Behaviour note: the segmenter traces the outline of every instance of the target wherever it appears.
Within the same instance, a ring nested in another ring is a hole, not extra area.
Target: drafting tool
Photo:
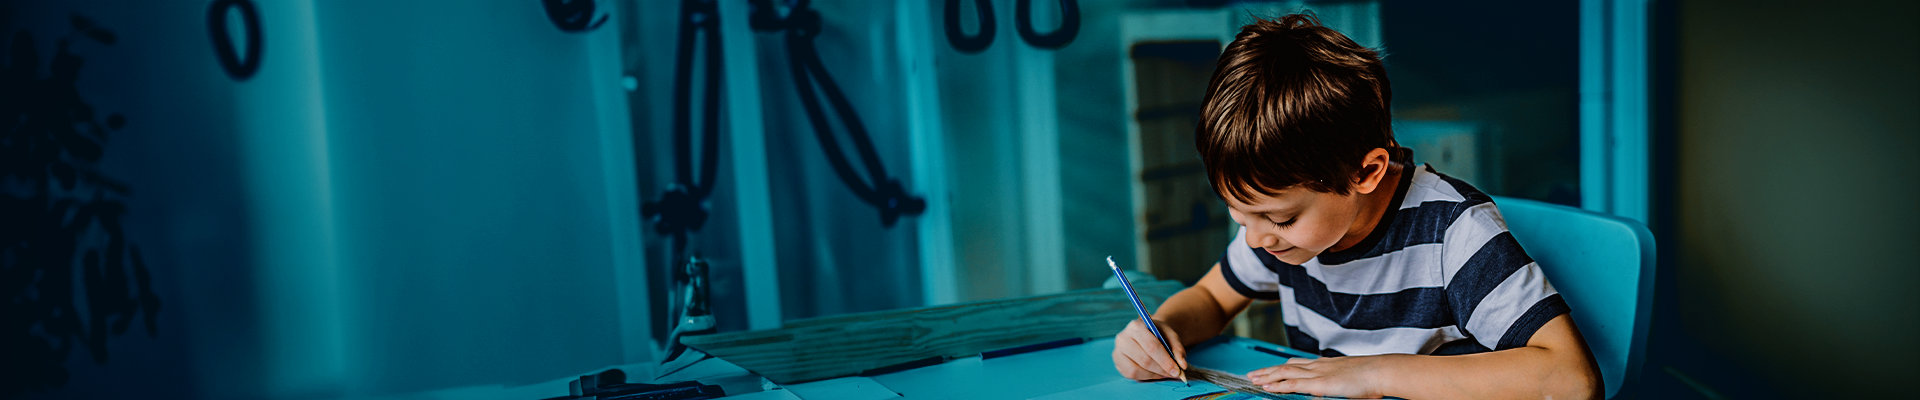
[[[1157,327],[1133,290],[1127,278],[1109,255],[1106,260],[1139,315],[1140,319],[1150,332],[1154,334],[1166,351],[1170,359],[1175,360],[1177,368],[1177,358],[1171,350],[1171,346],[1164,335]],[[1183,383],[1189,382],[1183,369],[1178,374]]]
[[[1210,383],[1232,391],[1272,399],[1284,399],[1288,396],[1265,391],[1262,387],[1253,384],[1243,376],[1222,371],[1199,367],[1187,369],[1196,379]]]

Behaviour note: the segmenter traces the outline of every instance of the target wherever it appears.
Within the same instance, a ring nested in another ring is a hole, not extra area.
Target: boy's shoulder
[[[1443,233],[1464,216],[1472,216],[1471,220],[1504,224],[1498,221],[1498,213],[1494,210],[1491,197],[1466,182],[1446,175],[1424,164],[1413,168],[1404,182],[1404,187],[1392,223],[1393,229],[1404,230],[1401,234],[1419,237],[1418,241],[1429,242],[1439,241],[1445,237],[1430,237],[1434,234]]]
[[[1397,212],[1388,236],[1397,236],[1378,244],[1385,248],[1376,251],[1395,250],[1421,244],[1439,244],[1446,254],[1441,264],[1460,265],[1464,260],[1452,259],[1473,253],[1495,235],[1505,232],[1505,223],[1490,196],[1462,180],[1448,176],[1424,164],[1413,168]]]
[[[1442,205],[1469,207],[1483,203],[1492,202],[1490,197],[1467,182],[1447,175],[1434,169],[1430,164],[1422,164],[1412,169],[1408,190],[1401,205],[1402,209],[1418,207],[1430,203],[1446,203]]]
[[[1463,270],[1477,279],[1499,275],[1505,268],[1472,268],[1478,264],[1491,262],[1501,264],[1530,261],[1524,250],[1512,239],[1504,218],[1490,196],[1462,180],[1448,176],[1427,165],[1418,167],[1411,181],[1396,224],[1409,243],[1438,243],[1436,264],[1445,283],[1460,278]]]
[[[1480,244],[1486,234],[1504,230],[1504,223],[1493,209],[1490,197],[1463,181],[1445,175],[1425,164],[1406,168],[1399,178],[1400,184],[1393,202],[1395,208],[1381,217],[1380,227],[1358,245],[1349,249],[1322,253],[1308,264],[1328,265],[1391,264],[1400,267],[1440,267],[1438,254],[1443,248],[1474,247],[1458,243]],[[1382,257],[1394,253],[1408,254],[1400,257]]]

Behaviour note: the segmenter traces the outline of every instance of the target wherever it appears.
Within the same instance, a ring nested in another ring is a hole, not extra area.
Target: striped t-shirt
[[[1298,266],[1247,246],[1243,227],[1221,260],[1222,276],[1240,294],[1254,299],[1280,302],[1291,347],[1330,356],[1390,354],[1466,354],[1523,347],[1539,327],[1569,309],[1537,266],[1506,229],[1504,220],[1488,196],[1463,182],[1443,175],[1424,165],[1403,175],[1393,203],[1399,206],[1383,215],[1377,228],[1359,244],[1345,250],[1325,252]]]

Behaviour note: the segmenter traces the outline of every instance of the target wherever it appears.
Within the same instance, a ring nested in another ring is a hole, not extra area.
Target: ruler
[[[1259,386],[1252,383],[1243,376],[1222,371],[1197,367],[1191,367],[1187,369],[1190,377],[1214,384],[1231,391],[1271,399],[1299,399],[1304,397],[1295,395],[1272,393],[1266,391]]]

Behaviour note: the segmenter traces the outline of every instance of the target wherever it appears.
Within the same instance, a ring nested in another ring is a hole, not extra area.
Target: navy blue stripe
[[[1288,347],[1310,353],[1319,354],[1321,350],[1320,342],[1317,339],[1295,326],[1287,325],[1285,327],[1288,340]]]
[[[1268,270],[1280,275],[1284,276],[1286,271],[1290,268],[1300,268],[1296,265],[1279,260],[1270,253],[1263,251],[1251,251],[1251,247],[1250,250],[1255,256]]]
[[[1510,232],[1502,232],[1492,238],[1477,251],[1449,281],[1446,290],[1448,299],[1458,323],[1463,329],[1470,323],[1470,317],[1488,294],[1522,267],[1534,262],[1515,241]]]
[[[1405,174],[1401,184],[1391,204],[1396,208],[1383,215],[1379,225],[1387,229],[1377,229],[1366,239],[1352,248],[1337,252],[1326,252],[1317,257],[1323,265],[1333,266],[1390,253],[1415,245],[1441,242],[1448,228],[1466,210],[1474,206],[1492,201],[1489,197],[1465,183],[1435,172],[1428,166],[1421,166],[1424,172],[1434,175],[1451,186],[1463,196],[1463,201],[1447,201],[1443,200],[1425,201],[1411,208],[1398,208],[1412,188],[1412,173]]]
[[[1569,313],[1570,309],[1560,294],[1556,293],[1535,303],[1519,318],[1509,328],[1495,348],[1499,350],[1503,350],[1525,346],[1537,330],[1552,319],[1560,315]]]
[[[1289,342],[1288,346],[1305,352],[1317,354],[1323,357],[1345,357],[1345,354],[1334,349],[1328,348],[1321,348],[1320,342],[1315,338],[1294,326],[1288,325],[1286,328]]]
[[[1434,329],[1455,325],[1447,310],[1448,302],[1446,289],[1436,287],[1411,288],[1392,293],[1376,294],[1351,294],[1330,291],[1326,284],[1308,274],[1304,267],[1285,263],[1264,252],[1255,252],[1266,266],[1280,268],[1279,283],[1293,289],[1295,303],[1303,309],[1317,313],[1347,329],[1373,330],[1398,327]]]
[[[1375,228],[1363,240],[1349,248],[1341,251],[1328,251],[1317,256],[1323,264],[1339,264],[1347,261],[1330,262],[1327,260],[1348,260],[1363,257],[1369,250],[1379,247],[1385,237],[1398,237],[1400,232],[1396,232],[1389,228],[1396,225],[1395,221],[1399,213],[1399,205],[1403,203],[1406,195],[1411,189],[1412,177],[1417,174],[1411,170],[1400,175],[1396,189],[1388,204],[1390,208],[1380,216]]]
[[[1363,248],[1358,246],[1339,252],[1328,252],[1320,254],[1318,258],[1323,265],[1335,266],[1399,251],[1410,246],[1441,242],[1450,226],[1468,209],[1485,201],[1454,202],[1446,201],[1427,201],[1415,207],[1397,210],[1392,223],[1385,231],[1385,236],[1371,247]]]
[[[1223,255],[1219,262],[1221,270],[1221,275],[1234,290],[1243,296],[1254,299],[1270,301],[1276,301],[1279,299],[1277,291],[1268,292],[1255,290],[1244,284],[1244,282],[1238,277],[1229,260],[1229,255]]]
[[[1468,202],[1480,203],[1483,202],[1491,202],[1490,196],[1482,192],[1465,182],[1447,175],[1439,173],[1428,168],[1428,172],[1432,173],[1444,182],[1448,184]]]

